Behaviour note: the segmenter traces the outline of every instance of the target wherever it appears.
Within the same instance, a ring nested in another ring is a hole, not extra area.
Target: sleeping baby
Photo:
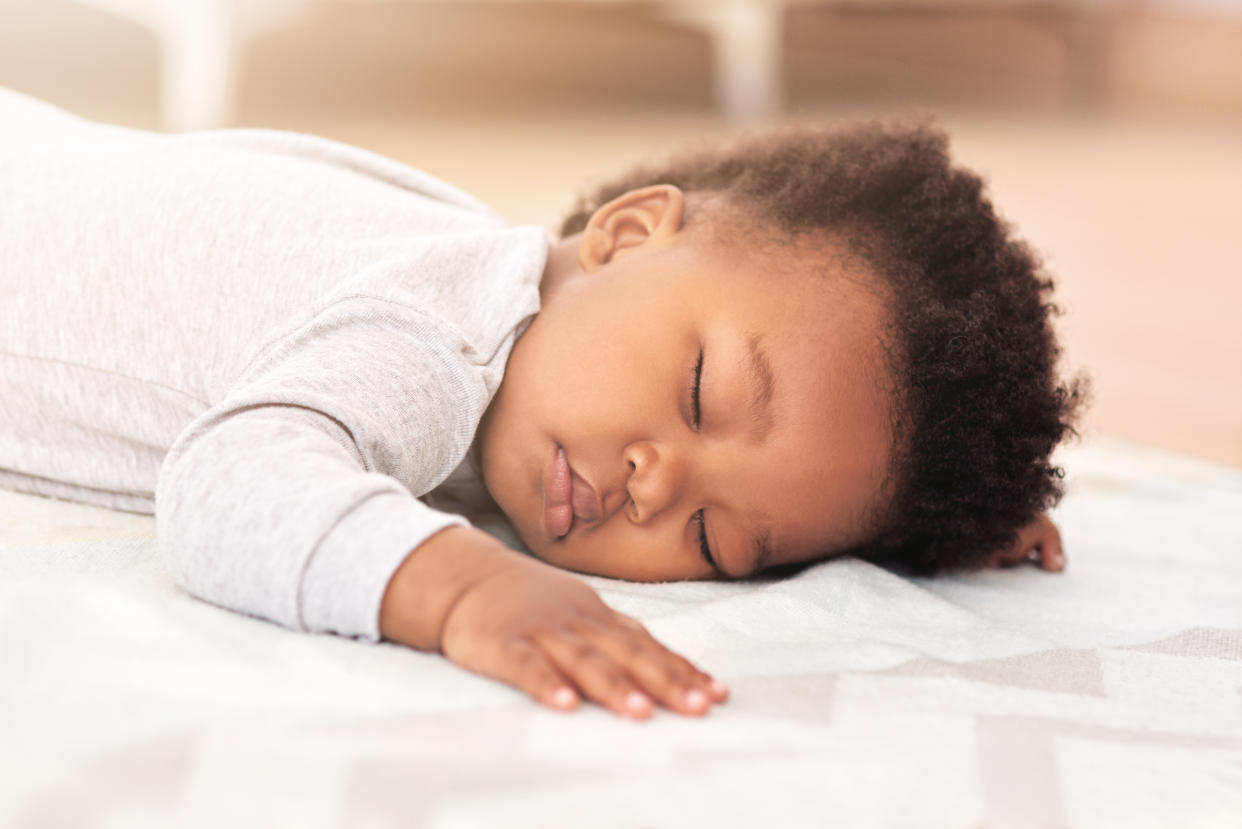
[[[636,581],[748,579],[851,554],[912,575],[1034,561],[1051,572],[1065,565],[1059,533],[1045,514],[1063,494],[1051,451],[1072,432],[1086,384],[1057,377],[1051,282],[1035,254],[995,212],[977,175],[950,162],[947,135],[932,122],[873,121],[767,131],[632,170],[580,199],[558,231],[511,225],[469,194],[422,172],[346,144],[289,132],[246,129],[167,135],[89,122],[25,96],[0,89],[0,486],[155,516],[159,548],[175,580],[195,597],[295,629],[407,644],[513,686],[556,710],[591,701],[627,717],[649,717],[656,705],[698,716],[727,699],[728,687],[657,642],[637,621],[614,611],[570,571]],[[511,533],[487,533],[469,516],[503,513]]]

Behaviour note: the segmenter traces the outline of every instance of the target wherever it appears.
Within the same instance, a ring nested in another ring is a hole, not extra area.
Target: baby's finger
[[[649,645],[657,649],[660,654],[669,659],[681,670],[689,674],[705,692],[714,703],[722,703],[728,699],[730,692],[727,684],[721,680],[703,671],[683,656],[671,650],[649,633],[644,626],[639,625],[638,630]]]
[[[695,677],[711,698],[718,702],[724,702],[729,697],[729,689],[726,683],[698,669],[693,663],[669,649],[660,642],[638,621],[614,610],[614,617],[625,630],[638,634],[644,643],[670,658],[684,671]]]
[[[630,676],[608,656],[582,637],[562,630],[544,636],[538,642],[559,670],[571,678],[587,697],[619,714],[636,718],[646,718],[652,713],[652,702],[649,696],[641,691]]]
[[[1042,522],[1042,530],[1039,544],[1040,550],[1040,564],[1043,570],[1053,572],[1062,572],[1065,568],[1066,560],[1059,530],[1049,519],[1044,518]]]
[[[500,663],[495,671],[489,672],[494,678],[526,692],[539,703],[558,710],[570,710],[576,708],[579,702],[579,696],[572,683],[535,644],[525,639],[516,639],[506,645]]]
[[[727,696],[727,688],[696,668],[688,660],[669,650],[643,630],[637,631],[620,628],[609,628],[599,631],[596,644],[627,671],[649,693],[670,709],[689,714],[701,714],[706,712],[712,702],[722,702]]]

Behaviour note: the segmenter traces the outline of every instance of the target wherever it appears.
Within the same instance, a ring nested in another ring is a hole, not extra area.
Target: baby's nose
[[[626,487],[634,506],[633,520],[639,523],[645,523],[675,504],[684,487],[685,467],[684,461],[671,448],[648,441],[640,441],[628,445],[623,453],[630,470]]]

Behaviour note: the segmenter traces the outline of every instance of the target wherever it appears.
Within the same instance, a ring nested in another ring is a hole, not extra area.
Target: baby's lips
[[[543,479],[544,523],[545,532],[554,540],[562,537],[568,533],[572,526],[574,519],[572,500],[572,486],[571,471],[563,448],[558,446],[555,454],[544,471]]]

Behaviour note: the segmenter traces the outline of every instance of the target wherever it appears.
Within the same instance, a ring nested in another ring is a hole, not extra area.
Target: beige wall
[[[1232,16],[1223,18],[1204,13],[1182,14],[1164,11],[1126,17],[1119,21],[1112,44],[1110,67],[1114,97],[1118,105],[1132,107],[1217,110],[1234,114],[1242,113],[1242,3]]]
[[[640,11],[658,4],[422,3],[338,3],[320,0],[302,19],[279,31],[261,36],[243,56],[241,119],[255,121],[286,108],[327,107],[355,111],[502,109],[510,111],[598,105],[709,109],[712,105],[712,52],[707,38],[695,29]],[[1242,113],[1242,15],[1212,15],[1209,5],[1177,0],[1182,5],[1151,7],[1141,0],[1118,0],[1122,13],[1086,18],[1058,11],[988,12],[986,2],[974,2],[975,11],[873,12],[863,4],[837,9],[802,3],[788,11],[783,74],[791,106],[927,104],[1055,111],[1087,95],[1089,107],[1101,111]],[[80,109],[129,108],[138,116],[155,105],[155,39],[136,26],[66,0],[0,0],[0,82],[74,100]]]

